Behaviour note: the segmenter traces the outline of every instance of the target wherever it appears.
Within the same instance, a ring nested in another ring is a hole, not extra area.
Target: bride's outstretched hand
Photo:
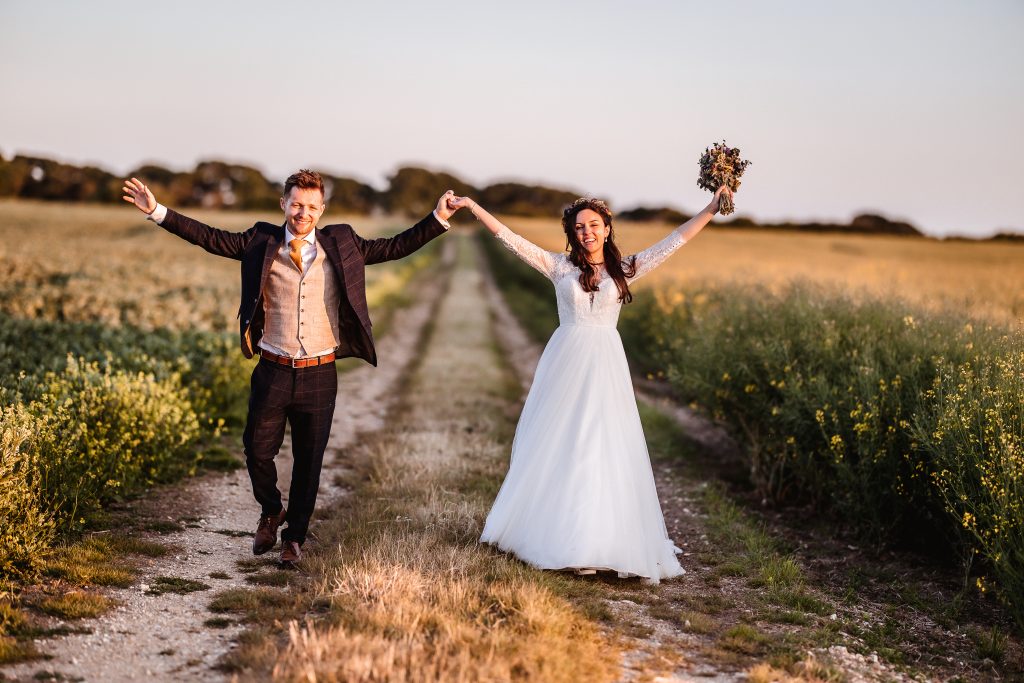
[[[448,205],[454,210],[461,208],[467,208],[472,211],[475,202],[468,197],[452,195],[448,199]]]
[[[452,195],[448,200],[449,205],[454,210],[465,207],[471,212],[476,219],[482,223],[484,227],[494,234],[498,234],[504,226],[498,219],[493,216],[476,202],[469,197]]]
[[[704,209],[677,228],[681,233],[686,241],[691,240],[706,227],[716,214],[720,213],[722,208],[722,204],[733,197],[733,191],[725,185],[721,185],[715,192],[712,199]]]
[[[723,184],[716,191],[711,202],[708,206],[713,215],[719,213],[721,206],[721,198],[724,192],[731,199],[733,196],[733,191]]]

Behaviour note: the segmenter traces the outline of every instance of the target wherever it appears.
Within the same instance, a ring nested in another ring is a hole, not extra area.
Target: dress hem
[[[563,565],[543,562],[527,558],[511,548],[503,547],[496,541],[491,541],[481,538],[480,542],[491,546],[501,551],[512,555],[521,561],[537,569],[555,571],[591,570],[615,572],[619,574],[627,574],[628,576],[619,578],[641,578],[648,582],[656,584],[663,580],[674,578],[686,574],[685,570],[680,564],[678,573],[662,573],[656,577],[651,576],[632,570],[597,564],[578,563]]]

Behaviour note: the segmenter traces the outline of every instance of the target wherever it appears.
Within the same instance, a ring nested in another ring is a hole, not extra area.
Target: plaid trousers
[[[304,368],[292,368],[261,358],[252,374],[247,420],[243,436],[244,453],[255,497],[265,515],[279,514],[282,508],[282,496],[277,484],[277,471],[275,460],[283,441],[286,421],[291,425],[292,435],[293,465],[288,499],[287,526],[282,532],[282,539],[303,544],[316,501],[324,453],[329,439],[337,392],[337,373],[334,363]]]

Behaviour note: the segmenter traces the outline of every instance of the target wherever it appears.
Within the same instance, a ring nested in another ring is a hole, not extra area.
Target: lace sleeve
[[[675,229],[665,238],[648,248],[635,255],[635,262],[636,272],[631,280],[635,280],[649,272],[659,265],[678,249],[687,241],[679,229]]]
[[[513,253],[523,261],[543,274],[551,280],[553,277],[557,254],[546,251],[504,226],[494,236],[500,241]]]

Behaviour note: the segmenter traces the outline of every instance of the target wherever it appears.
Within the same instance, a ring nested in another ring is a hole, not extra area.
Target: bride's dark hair
[[[620,251],[614,241],[614,229],[612,225],[612,212],[604,201],[587,197],[581,197],[563,210],[562,226],[566,236],[570,262],[581,270],[579,280],[584,291],[593,292],[598,291],[600,279],[597,275],[597,268],[587,260],[587,253],[577,236],[575,228],[577,215],[581,210],[589,209],[599,214],[610,231],[603,245],[604,266],[618,289],[620,303],[630,303],[632,297],[626,278],[635,276],[635,257],[631,257],[628,262],[624,262]]]

